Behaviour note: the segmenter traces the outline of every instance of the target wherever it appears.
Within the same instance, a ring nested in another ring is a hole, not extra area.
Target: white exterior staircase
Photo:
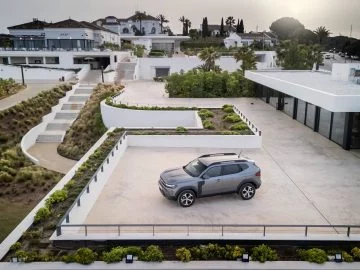
[[[48,122],[45,131],[38,135],[36,142],[39,143],[61,143],[63,140],[67,130],[70,128],[71,124],[75,121],[79,114],[81,109],[89,98],[96,85],[97,84],[81,85],[75,90],[73,95],[69,96],[67,102],[63,104],[60,111],[56,113],[53,119]]]

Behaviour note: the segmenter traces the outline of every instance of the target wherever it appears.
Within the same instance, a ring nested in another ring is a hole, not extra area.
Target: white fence
[[[67,102],[69,97],[69,96],[73,95],[75,91],[79,86],[79,84],[77,84],[72,86],[72,90],[66,92],[66,96],[60,99],[58,104],[52,108],[50,113],[44,116],[41,123],[34,127],[29,131],[23,137],[20,144],[22,151],[30,160],[36,164],[38,164],[39,161],[28,153],[27,150],[33,146],[36,142],[37,137],[46,130],[46,127],[50,120],[54,119],[57,112],[61,111],[63,104]]]

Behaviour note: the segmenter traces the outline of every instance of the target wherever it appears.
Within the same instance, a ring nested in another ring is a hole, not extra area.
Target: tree
[[[136,11],[135,16],[135,20],[138,21],[139,21],[140,27],[140,29],[138,30],[142,36],[143,35],[145,34],[142,28],[142,21],[145,17],[146,16],[145,12]]]
[[[224,32],[225,34],[224,27],[224,23],[223,16],[221,20],[220,31],[220,36],[223,37],[224,37]]]
[[[169,22],[164,15],[160,14],[159,14],[157,18],[160,22],[161,32],[162,34],[163,32],[163,25],[164,23],[168,23]]]
[[[256,69],[256,60],[257,62],[256,56],[253,49],[249,47],[242,47],[238,49],[238,50],[234,55],[236,62],[242,61],[241,68],[241,69],[244,75],[245,71],[246,70],[252,70]]]
[[[232,27],[235,23],[235,19],[231,16],[229,16],[226,20],[226,24],[229,28],[229,33],[232,29]]]
[[[290,70],[307,70],[312,69],[314,64],[318,67],[322,62],[322,57],[320,47],[319,45],[309,45],[299,44],[293,41],[284,41],[280,43],[280,46],[276,49],[278,61],[277,62],[283,69]]]
[[[183,27],[183,31],[181,32],[183,32],[183,36],[187,35],[186,34],[185,23],[186,18],[183,16],[179,18],[179,21],[182,22]]]
[[[202,30],[202,37],[205,38],[208,36],[209,36],[208,25],[208,21],[206,16],[204,19],[203,17]]]
[[[302,29],[300,28],[296,30],[289,36],[290,39],[297,42],[301,44],[311,45],[317,42],[317,38],[313,31],[306,29]]]
[[[191,21],[189,19],[185,19],[185,23],[184,21],[185,27],[185,35],[188,36],[189,34],[189,30],[191,27]]]
[[[241,19],[239,29],[239,33],[244,33],[244,26],[243,19]]]
[[[236,29],[236,33],[240,33],[240,22],[238,18]]]
[[[331,34],[330,31],[323,26],[321,26],[319,27],[318,28],[314,30],[314,32],[318,38],[320,46],[326,38]]]
[[[205,62],[201,67],[204,71],[219,71],[219,67],[215,64],[215,61],[220,58],[220,54],[212,47],[208,47],[210,48],[204,48],[201,52],[200,50],[199,57],[200,59]]]
[[[270,30],[278,35],[279,39],[285,40],[290,38],[290,37],[293,33],[295,31],[299,29],[305,29],[304,25],[303,25],[297,20],[293,18],[289,17],[284,17],[277,20],[271,24],[270,29]]]
[[[196,38],[196,40],[199,39],[199,31],[196,29],[190,29],[189,31],[189,35],[191,39],[195,40]]]

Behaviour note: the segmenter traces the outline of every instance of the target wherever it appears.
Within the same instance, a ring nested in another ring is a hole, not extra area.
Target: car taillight
[[[255,175],[255,176],[259,176],[260,178],[261,174],[261,171],[258,171]]]

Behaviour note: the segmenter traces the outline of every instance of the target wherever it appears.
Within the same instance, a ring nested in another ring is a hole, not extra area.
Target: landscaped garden
[[[17,224],[18,222],[22,220],[28,211],[35,206],[40,199],[61,179],[62,174],[48,170],[39,166],[35,165],[24,156],[19,146],[22,138],[30,129],[40,123],[43,116],[47,114],[51,111],[51,107],[57,104],[59,99],[65,96],[66,92],[72,88],[68,85],[62,85],[49,91],[43,92],[32,98],[0,112],[0,208],[4,210],[0,218],[0,243]]]
[[[62,143],[58,147],[58,153],[67,158],[75,160],[79,160],[91,147],[107,130],[102,121],[100,109],[100,102],[108,97],[112,96],[119,93],[124,86],[116,85],[99,84],[94,90],[88,101],[82,109],[78,117],[67,132]]]
[[[0,78],[0,99],[2,99],[17,93],[18,92],[26,88],[22,85],[15,82],[16,81],[11,78],[9,79],[4,79]]]

